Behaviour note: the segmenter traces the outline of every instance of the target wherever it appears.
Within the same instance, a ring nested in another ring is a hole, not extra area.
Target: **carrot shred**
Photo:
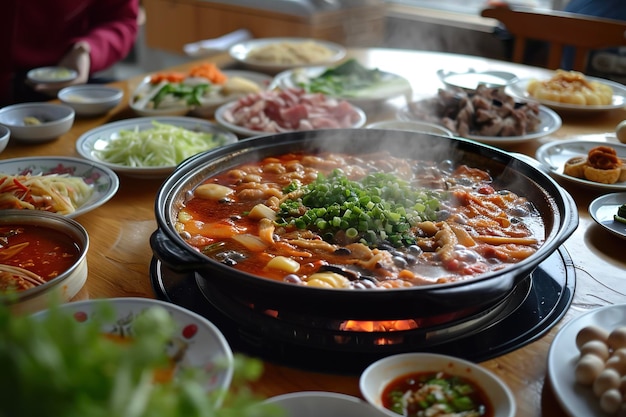
[[[160,72],[162,73],[156,73],[151,76],[150,81],[153,84],[157,84],[163,81],[174,83],[181,82],[186,78],[185,74],[177,72],[164,72],[166,73]]]
[[[196,77],[205,78],[213,84],[223,84],[226,82],[228,77],[213,63],[208,62],[199,64],[191,68],[188,74],[186,74],[179,72],[157,72],[150,76],[150,84],[158,84],[164,81],[171,83],[181,83],[188,77]]]
[[[223,84],[227,81],[227,77],[214,63],[206,62],[207,63],[202,63],[195,66],[190,69],[189,75],[193,77],[200,77],[208,79],[211,83],[216,84]]]

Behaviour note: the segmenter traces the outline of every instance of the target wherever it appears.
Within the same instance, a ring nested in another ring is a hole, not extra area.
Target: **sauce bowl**
[[[7,226],[32,226],[42,229],[48,228],[66,235],[78,250],[76,258],[70,267],[45,283],[20,291],[8,293],[0,293],[0,302],[9,305],[12,311],[16,313],[32,313],[47,308],[51,300],[66,302],[75,296],[85,284],[88,275],[87,256],[89,245],[89,235],[82,225],[68,217],[44,211],[26,210],[0,210],[0,227]],[[0,248],[0,256],[4,255]]]

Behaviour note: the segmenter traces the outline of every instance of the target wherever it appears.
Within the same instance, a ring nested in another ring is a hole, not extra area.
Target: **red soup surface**
[[[33,225],[1,225],[0,230],[0,264],[23,268],[39,276],[45,281],[49,281],[63,273],[75,264],[80,254],[80,248],[71,237],[63,232],[45,226]]]

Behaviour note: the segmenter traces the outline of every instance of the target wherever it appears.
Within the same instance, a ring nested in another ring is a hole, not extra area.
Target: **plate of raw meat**
[[[279,88],[246,95],[235,101],[223,105],[216,110],[215,117],[219,124],[240,136],[247,137],[293,131],[312,130],[334,128],[358,128],[365,125],[366,117],[364,111],[345,100],[335,98],[319,93],[309,93],[299,88]]]

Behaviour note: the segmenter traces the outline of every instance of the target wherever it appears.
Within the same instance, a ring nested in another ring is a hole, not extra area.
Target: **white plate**
[[[540,123],[536,132],[531,133],[519,136],[483,136],[470,134],[463,137],[487,144],[496,145],[506,145],[522,143],[537,139],[551,134],[557,131],[562,126],[562,121],[559,115],[552,110],[544,106],[539,105],[539,113]],[[420,121],[417,117],[413,115],[408,105],[398,111],[398,118],[407,121],[415,120]]]
[[[136,129],[143,130],[152,128],[152,121],[178,126],[189,130],[220,134],[224,136],[226,144],[236,142],[238,137],[219,126],[206,120],[197,118],[169,116],[171,117],[151,117],[133,118],[106,124],[89,131],[80,136],[76,143],[77,152],[83,157],[106,166],[118,173],[141,178],[164,178],[175,169],[175,165],[158,167],[131,167],[117,164],[113,164],[100,160],[97,155],[98,151],[103,149],[113,140],[119,137],[119,131]]]
[[[100,306],[104,303],[111,306],[114,312],[114,318],[103,328],[103,332],[115,334],[131,332],[132,320],[143,311],[152,307],[160,307],[166,309],[173,319],[175,324],[175,331],[174,336],[168,347],[168,355],[176,359],[178,371],[188,368],[198,368],[209,374],[205,387],[208,393],[218,390],[226,391],[230,385],[234,371],[233,354],[229,345],[223,334],[213,323],[201,316],[189,310],[168,302],[153,299],[133,297],[126,297],[72,302],[60,305],[60,309],[71,312],[79,323],[87,323],[90,318],[99,311]],[[224,395],[218,395],[217,402],[222,400]],[[45,310],[36,314],[43,315],[48,314]]]
[[[146,76],[130,97],[129,104],[135,113],[141,116],[182,116],[188,113],[198,116],[205,117],[212,116],[216,108],[223,104],[238,98],[243,94],[234,94],[222,95],[219,87],[214,90],[215,94],[202,99],[202,106],[194,106],[182,105],[159,109],[144,108],[138,98],[152,93],[156,93],[158,88],[154,86],[150,83],[151,76]],[[224,70],[221,72],[229,78],[238,77],[248,80],[259,86],[262,90],[267,89],[272,80],[272,77],[258,72],[235,70]],[[199,79],[199,82],[207,83],[208,80]]]
[[[404,96],[409,100],[411,99],[412,89],[410,82],[403,77],[392,73],[381,71],[381,81],[367,88],[345,92],[337,97],[349,101],[355,105],[365,107],[391,99],[400,96]],[[276,86],[282,88],[289,88],[300,87],[308,85],[312,79],[319,77],[323,72],[334,67],[322,66],[313,67],[298,68],[281,72],[274,79],[271,86]]]
[[[606,230],[618,237],[626,239],[626,224],[614,220],[613,216],[617,214],[618,209],[621,205],[626,204],[626,193],[613,193],[611,194],[607,194],[597,198],[590,203],[588,210],[594,221]]]
[[[618,143],[580,140],[569,140],[565,141],[556,141],[545,144],[538,148],[536,152],[536,159],[542,163],[550,172],[558,177],[580,184],[603,190],[626,190],[626,182],[620,182],[612,184],[604,184],[570,176],[563,173],[565,163],[571,158],[577,156],[582,156],[587,157],[588,151],[597,146],[610,146],[616,150],[618,157],[626,160],[626,145]]]
[[[327,65],[331,65],[338,62],[344,58],[346,54],[346,49],[341,45],[331,42],[309,38],[287,37],[280,37],[276,38],[263,38],[255,39],[236,44],[229,49],[229,53],[232,58],[247,67],[254,70],[275,74],[286,70],[304,66]],[[327,48],[331,51],[330,57],[319,61],[311,62],[302,62],[290,64],[284,64],[261,62],[250,59],[249,55],[252,50],[261,47],[265,47],[273,44],[288,43],[304,43],[307,42],[314,42]]]
[[[215,112],[215,119],[220,125],[242,137],[248,137],[274,134],[278,132],[268,132],[248,129],[229,122],[224,118],[224,113],[237,104],[237,101],[229,103],[220,106]],[[354,109],[358,114],[359,120],[350,127],[355,128],[359,128],[364,126],[366,122],[366,115],[364,111],[358,107],[353,105]]]
[[[72,213],[65,217],[74,218],[86,213],[102,205],[111,199],[119,189],[119,178],[112,170],[102,164],[77,158],[58,156],[49,157],[29,157],[0,160],[0,172],[12,175],[35,174],[68,174],[74,176],[81,177],[92,186],[94,191],[90,199]]]
[[[538,99],[530,95],[526,89],[531,79],[522,79],[508,87],[512,94],[518,97],[529,100],[534,100],[546,106],[558,111],[577,112],[592,112],[605,111],[620,108],[626,106],[626,87],[621,84],[611,81],[593,77],[585,76],[588,81],[595,81],[610,86],[613,90],[613,96],[612,103],[607,105],[579,105],[555,102],[550,100]]]
[[[581,386],[575,382],[574,368],[579,355],[575,340],[577,333],[583,328],[592,325],[611,330],[626,323],[626,304],[619,304],[595,309],[566,323],[559,331],[552,342],[548,354],[548,376],[556,396],[563,409],[572,417],[579,417],[602,416],[607,415],[599,408],[599,400],[594,395],[590,387]]]

